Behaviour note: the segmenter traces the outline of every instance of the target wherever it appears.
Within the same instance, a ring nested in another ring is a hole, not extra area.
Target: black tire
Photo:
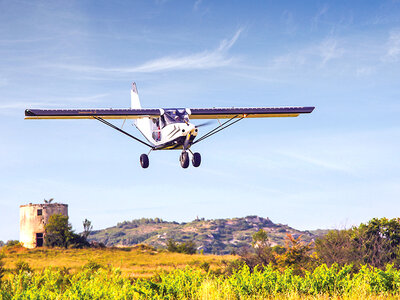
[[[148,168],[149,164],[149,159],[147,154],[142,154],[140,157],[140,163],[142,168]]]
[[[180,161],[181,167],[186,169],[187,167],[188,169],[189,163],[189,157],[188,152],[185,151],[181,153],[180,157]]]
[[[192,165],[195,167],[199,167],[201,163],[201,157],[200,153],[196,152],[193,154],[192,161]]]

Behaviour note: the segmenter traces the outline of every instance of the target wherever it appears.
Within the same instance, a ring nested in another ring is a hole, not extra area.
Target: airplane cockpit
[[[163,109],[163,114],[158,118],[153,118],[152,121],[152,129],[153,133],[152,135],[154,139],[154,140],[159,141],[161,140],[161,130],[166,126],[171,124],[180,123],[188,123],[189,121],[189,115],[186,109]]]
[[[164,109],[164,114],[161,115],[160,120],[161,124],[161,128],[162,128],[170,124],[179,123],[188,123],[189,121],[189,116],[186,110],[187,109]]]

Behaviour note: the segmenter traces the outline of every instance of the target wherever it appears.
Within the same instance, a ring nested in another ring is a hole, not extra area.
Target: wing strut
[[[245,117],[241,117],[234,121],[232,121],[238,117],[238,115],[237,115],[226,121],[217,127],[210,131],[206,134],[204,135],[196,141],[192,143],[192,145],[204,140],[205,139],[217,133],[238,122],[244,118]]]
[[[152,149],[154,149],[154,147],[147,143],[132,135],[121,129],[109,122],[105,120],[100,117],[94,116],[93,118],[105,124],[118,131],[119,131],[124,134],[147,146],[151,148]]]

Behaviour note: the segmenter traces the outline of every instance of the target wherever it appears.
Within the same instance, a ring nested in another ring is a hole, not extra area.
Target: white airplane
[[[197,143],[232,125],[245,118],[282,117],[296,117],[300,114],[311,113],[315,107],[291,107],[219,108],[168,108],[152,109],[142,108],[135,83],[133,83],[131,93],[131,109],[25,109],[25,119],[95,119],[123,133],[150,148],[149,153],[140,155],[140,163],[143,168],[148,168],[149,164],[149,160],[148,156],[151,151],[160,150],[164,150],[181,149],[180,162],[183,169],[189,167],[189,152],[192,156],[192,163],[194,167],[200,166],[201,160],[201,156],[198,152],[193,153],[190,148]],[[143,141],[120,128],[105,120],[106,119],[135,119],[135,125],[148,142]],[[198,134],[198,128],[207,124],[194,125],[189,119],[223,119],[229,119],[223,123],[219,122],[219,126],[213,129],[195,141]]]

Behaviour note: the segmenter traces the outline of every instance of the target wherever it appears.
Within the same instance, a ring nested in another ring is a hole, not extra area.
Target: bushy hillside
[[[205,253],[224,254],[228,254],[236,252],[241,247],[250,245],[252,240],[252,235],[260,229],[264,230],[268,233],[269,239],[272,245],[284,245],[286,234],[289,233],[296,237],[302,234],[302,239],[307,242],[313,240],[317,235],[309,231],[300,231],[285,225],[273,223],[270,219],[256,216],[248,216],[243,218],[222,219],[210,220],[198,219],[188,223],[166,222],[159,218],[151,219],[142,219],[130,221],[125,221],[107,229],[92,232],[88,240],[95,241],[103,243],[108,246],[131,246],[140,243],[144,243],[159,248],[165,247],[166,243],[168,239],[173,239],[180,242],[194,241],[200,250]]]

